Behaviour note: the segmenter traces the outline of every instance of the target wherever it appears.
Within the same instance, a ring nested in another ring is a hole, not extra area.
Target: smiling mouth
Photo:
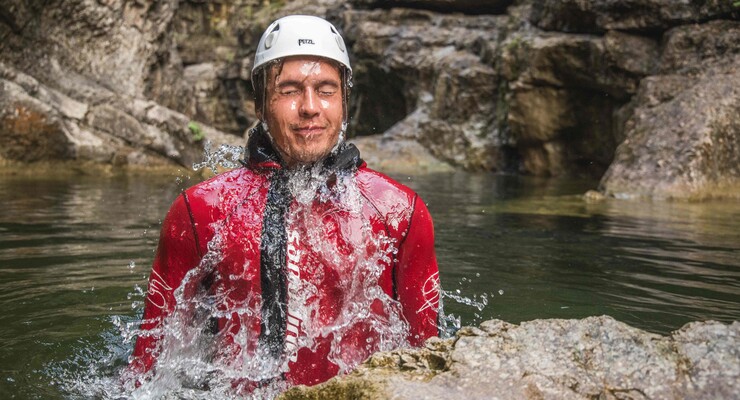
[[[307,126],[297,126],[291,129],[296,133],[303,136],[311,136],[322,133],[326,128],[322,126],[312,125]]]

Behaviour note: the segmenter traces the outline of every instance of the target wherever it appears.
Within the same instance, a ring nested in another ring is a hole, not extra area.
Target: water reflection
[[[480,319],[496,317],[514,322],[543,317],[577,318],[597,314],[609,314],[637,326],[664,334],[692,320],[718,319],[724,321],[737,320],[740,315],[740,228],[740,204],[736,202],[689,203],[630,202],[614,200],[592,203],[584,201],[579,195],[594,185],[589,182],[544,180],[483,175],[474,180],[469,191],[457,182],[467,181],[461,175],[451,178],[454,193],[449,193],[444,178],[415,178],[412,183],[426,198],[436,219],[441,264],[445,283],[465,287],[467,293],[489,292],[500,287],[506,289],[506,296],[496,296]],[[480,273],[482,278],[467,282],[460,281],[472,273]],[[463,307],[458,312],[472,316]]]

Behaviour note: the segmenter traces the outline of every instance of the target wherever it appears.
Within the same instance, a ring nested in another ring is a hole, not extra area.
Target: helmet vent
[[[341,37],[337,34],[335,37],[336,42],[341,52],[345,52],[346,50],[345,46]]]
[[[276,40],[279,32],[280,26],[279,24],[276,24],[274,28],[273,28],[265,39],[264,45],[265,49],[269,49],[272,47]]]

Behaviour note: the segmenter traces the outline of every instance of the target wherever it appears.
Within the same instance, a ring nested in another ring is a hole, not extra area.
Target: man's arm
[[[180,285],[186,273],[192,268],[198,265],[201,257],[199,253],[198,245],[185,194],[181,194],[173,203],[162,225],[158,247],[149,281],[142,324],[141,328],[142,332],[137,339],[129,368],[133,372],[139,374],[150,370],[157,356],[157,344],[162,335],[157,331],[165,317],[173,311],[175,304],[174,292]]]
[[[399,246],[398,261],[396,273],[396,285],[399,300],[402,306],[404,314],[410,326],[409,343],[414,346],[420,346],[427,338],[438,335],[437,321],[440,292],[439,275],[434,246],[434,233],[432,219],[426,206],[417,195],[414,202],[414,206],[407,235]]]

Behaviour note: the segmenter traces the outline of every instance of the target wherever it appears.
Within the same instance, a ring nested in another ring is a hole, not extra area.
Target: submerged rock
[[[740,396],[740,323],[735,322],[729,325],[711,321],[690,323],[668,336],[660,336],[631,327],[606,316],[575,320],[536,320],[515,325],[498,320],[486,321],[478,327],[464,327],[451,340],[430,339],[422,349],[414,350],[403,349],[374,355],[352,374],[335,378],[319,386],[294,388],[279,397],[284,400],[309,399],[498,399],[731,399]]]

